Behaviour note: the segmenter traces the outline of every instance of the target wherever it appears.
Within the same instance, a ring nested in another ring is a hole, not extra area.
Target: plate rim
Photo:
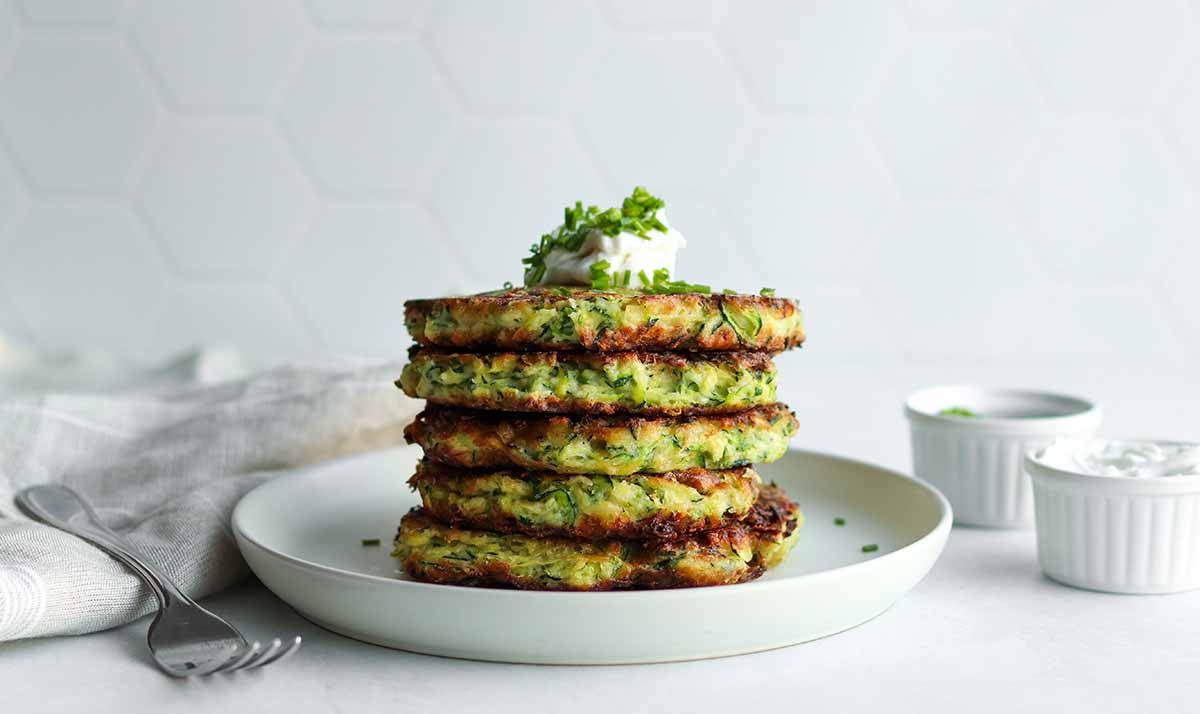
[[[304,470],[291,473],[264,482],[242,496],[236,505],[231,517],[231,526],[240,552],[244,547],[242,540],[270,556],[307,571],[339,578],[349,578],[360,582],[387,584],[391,587],[412,587],[422,591],[444,591],[447,587],[462,592],[478,593],[493,597],[555,599],[585,596],[619,599],[641,598],[718,597],[726,593],[794,586],[799,582],[809,582],[842,575],[849,571],[883,567],[889,560],[898,559],[932,539],[940,540],[940,534],[948,535],[953,522],[953,512],[950,503],[938,489],[922,479],[876,464],[836,454],[805,449],[789,449],[786,458],[791,455],[829,459],[856,467],[863,467],[911,482],[932,496],[941,509],[937,523],[909,544],[870,559],[812,573],[799,574],[771,580],[758,579],[749,582],[715,586],[650,590],[564,591],[514,590],[499,588],[484,588],[407,580],[349,570],[312,561],[285,553],[264,543],[248,534],[243,526],[248,499],[260,492],[285,481],[310,475],[313,469],[328,467],[331,462],[313,464]],[[349,458],[366,456],[377,452],[366,452]]]

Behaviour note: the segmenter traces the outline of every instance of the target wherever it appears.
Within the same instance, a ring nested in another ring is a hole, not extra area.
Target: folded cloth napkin
[[[90,632],[118,626],[155,610],[157,603],[132,573],[91,544],[25,517],[13,504],[14,494],[28,485],[53,482],[67,485],[87,498],[107,525],[122,533],[192,596],[199,597],[221,590],[248,574],[230,531],[231,510],[244,493],[283,470],[339,456],[402,443],[402,429],[416,411],[416,406],[390,384],[399,372],[399,364],[333,368],[285,366],[248,377],[236,353],[203,349],[155,370],[138,369],[99,357],[43,357],[0,340],[0,640]]]

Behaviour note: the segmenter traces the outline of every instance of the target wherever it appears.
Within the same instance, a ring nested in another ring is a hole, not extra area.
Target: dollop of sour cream
[[[669,224],[665,209],[659,209],[656,216],[667,228],[666,232],[655,230],[648,231],[649,240],[635,234],[626,233],[610,236],[597,229],[590,231],[576,252],[556,247],[545,255],[544,262],[546,270],[537,285],[570,285],[591,286],[591,266],[598,262],[608,261],[608,273],[631,271],[632,285],[637,286],[639,270],[650,276],[657,270],[666,268],[673,277],[675,273],[677,253],[687,245],[684,236]],[[565,229],[560,226],[551,233],[556,237]]]
[[[1130,441],[1095,439],[1058,439],[1038,453],[1038,461],[1053,468],[1091,475],[1111,477],[1146,478],[1200,475],[1200,444],[1184,444],[1149,441]]]

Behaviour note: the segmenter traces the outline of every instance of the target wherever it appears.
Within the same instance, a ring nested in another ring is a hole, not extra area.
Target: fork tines
[[[225,673],[260,667],[282,660],[296,651],[300,646],[303,640],[299,635],[285,643],[277,637],[264,649],[259,641],[255,641],[242,650],[236,653],[222,665],[212,670],[209,674],[221,672]]]

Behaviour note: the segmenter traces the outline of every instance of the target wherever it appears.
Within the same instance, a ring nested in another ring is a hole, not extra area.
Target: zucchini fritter
[[[776,487],[765,487],[747,520],[676,540],[627,541],[611,540],[597,542],[503,534],[445,526],[433,521],[425,510],[416,507],[402,519],[393,552],[412,578],[437,583],[543,590],[597,590],[665,588],[732,584],[752,580],[780,562],[796,541],[802,519],[799,508]]]
[[[626,412],[663,415],[729,413],[773,403],[776,395],[776,369],[768,354],[752,352],[693,354],[636,352],[594,353],[584,352],[460,353],[414,348],[397,384],[407,395],[443,405],[511,411],[612,414]]]
[[[758,498],[761,480],[751,468],[740,468],[716,471],[702,469],[617,477],[595,474],[567,475],[525,470],[467,470],[423,460],[408,484],[420,494],[426,513],[443,523],[495,532],[588,539],[668,539],[702,530],[718,528],[746,517]]]
[[[586,288],[516,288],[477,295],[405,302],[405,327],[420,345],[451,347],[487,347],[508,349],[625,351],[633,350],[706,351],[779,351],[800,345],[804,339],[801,313],[791,299],[758,296],[687,293],[668,295],[646,294],[630,290],[598,291]]]
[[[659,473],[691,468],[723,469],[774,461],[782,456],[798,426],[795,416],[780,402],[734,414],[672,417],[529,415],[500,414],[429,405],[404,432],[408,442],[419,444],[428,459],[468,468],[516,466],[531,470],[616,475],[639,473]]]

